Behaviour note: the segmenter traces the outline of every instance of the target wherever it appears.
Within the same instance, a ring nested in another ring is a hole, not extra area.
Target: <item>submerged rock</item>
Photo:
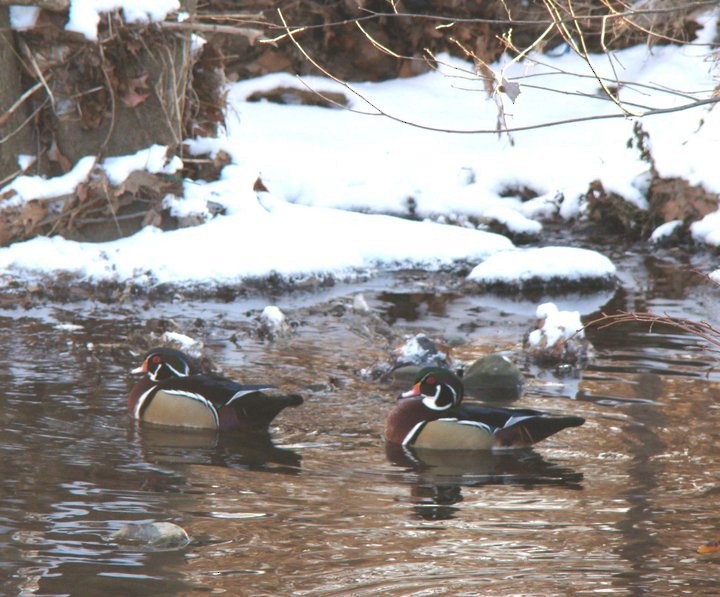
[[[110,540],[117,543],[138,544],[158,549],[174,549],[183,547],[189,544],[190,539],[186,531],[181,527],[173,523],[165,522],[155,522],[151,523],[131,523],[127,524],[110,536]]]

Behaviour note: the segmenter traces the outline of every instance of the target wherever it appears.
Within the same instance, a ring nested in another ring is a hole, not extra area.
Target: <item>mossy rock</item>
[[[465,386],[465,390],[467,395],[491,402],[507,402],[515,400],[521,396],[524,383],[524,377],[522,371],[508,358],[502,354],[494,353],[477,360],[466,369],[462,378]]]

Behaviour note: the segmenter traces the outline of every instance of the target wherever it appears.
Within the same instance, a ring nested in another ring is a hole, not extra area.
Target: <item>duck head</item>
[[[384,435],[387,443],[402,446],[411,445],[426,424],[432,421],[453,416],[451,410],[455,406],[459,405],[463,397],[463,385],[461,380],[449,370],[437,367],[426,367],[419,372],[411,389],[399,395],[394,407],[387,416]]]
[[[134,374],[146,374],[152,381],[156,382],[173,377],[185,377],[195,372],[191,358],[183,352],[171,348],[159,347],[151,350],[144,356],[142,365],[130,372]]]
[[[398,400],[413,398],[420,399],[424,406],[433,411],[444,411],[459,405],[462,400],[464,392],[463,383],[459,377],[447,369],[436,367],[426,367],[419,372],[412,389],[399,395]]]

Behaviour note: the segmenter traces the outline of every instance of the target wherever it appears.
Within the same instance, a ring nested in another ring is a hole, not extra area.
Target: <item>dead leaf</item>
[[[158,228],[162,228],[162,215],[155,210],[150,208],[146,213],[144,218],[142,222],[142,227],[153,226]]]
[[[72,162],[63,154],[62,154],[57,145],[57,141],[53,137],[52,143],[48,151],[48,160],[58,163],[62,172],[65,173],[69,172],[73,167]]]
[[[255,182],[253,188],[254,192],[268,192],[267,188],[260,177],[258,177]]]
[[[9,218],[3,215],[0,215],[0,246],[6,246],[12,242],[14,238],[14,234]]]
[[[705,544],[698,547],[697,550],[698,553],[703,554],[713,553],[720,552],[720,540],[716,540]]]
[[[157,188],[162,181],[157,175],[144,170],[137,170],[130,173],[126,179],[117,188],[117,194],[119,195],[126,192],[136,197],[142,187],[152,188]]]
[[[150,97],[150,93],[141,93],[141,90],[148,89],[147,79],[149,78],[147,73],[139,77],[127,80],[125,86],[126,88],[120,96],[120,100],[127,108],[134,108],[144,102]]]
[[[20,216],[23,225],[25,229],[26,234],[31,235],[40,221],[47,215],[47,206],[43,203],[37,200],[30,200],[22,208]]]
[[[501,92],[506,94],[510,100],[514,103],[516,99],[521,93],[521,87],[519,83],[515,82],[509,81],[503,77],[501,84],[498,89]]]

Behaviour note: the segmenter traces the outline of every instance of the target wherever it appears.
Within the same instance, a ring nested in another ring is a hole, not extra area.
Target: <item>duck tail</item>
[[[239,420],[243,421],[251,426],[266,427],[280,412],[289,407],[296,407],[302,404],[303,400],[302,396],[295,394],[284,395],[264,392],[264,391],[247,392],[241,399],[232,401]]]
[[[504,427],[495,431],[496,444],[501,447],[506,447],[510,448],[528,446],[536,443],[564,429],[581,425],[585,422],[584,418],[576,416],[541,416],[533,415],[510,420]]]

